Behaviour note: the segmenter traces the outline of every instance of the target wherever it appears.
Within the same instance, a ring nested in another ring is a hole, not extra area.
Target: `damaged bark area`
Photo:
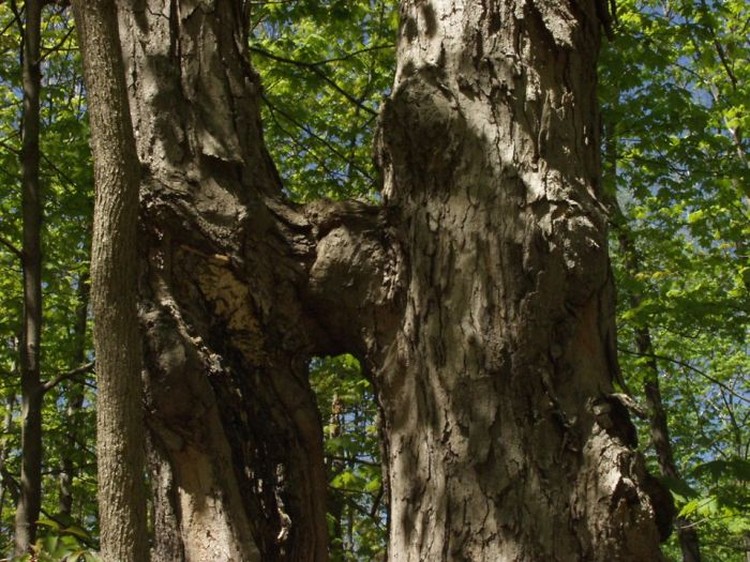
[[[327,477],[324,469],[321,421],[306,371],[312,355],[374,350],[397,323],[393,320],[398,278],[398,253],[387,231],[385,211],[354,203],[318,202],[304,207],[285,202],[277,174],[263,144],[259,115],[259,80],[249,65],[239,3],[227,0],[199,3],[151,0],[120,6],[119,18],[134,125],[142,169],[141,206],[143,234],[140,313],[145,334],[146,400],[154,506],[154,560],[324,560],[328,558],[326,512]]]

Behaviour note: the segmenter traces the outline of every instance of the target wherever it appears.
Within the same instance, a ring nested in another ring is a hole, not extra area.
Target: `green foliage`
[[[96,551],[90,548],[93,541],[92,537],[83,529],[74,525],[66,526],[55,520],[43,519],[38,522],[41,536],[35,543],[30,554],[12,559],[12,562],[102,562]]]
[[[698,530],[705,560],[743,560],[750,492],[747,479],[734,469],[747,466],[750,447],[749,314],[750,174],[746,133],[750,95],[750,46],[747,24],[750,18],[750,6],[744,1],[685,0],[667,3],[651,0],[622,0],[618,2],[620,27],[617,39],[604,53],[601,75],[605,133],[605,184],[610,197],[616,197],[623,215],[615,217],[615,235],[631,240],[630,257],[615,240],[613,254],[620,295],[619,326],[622,363],[631,387],[638,390],[651,376],[649,364],[655,359],[678,468],[684,482],[672,486],[679,509]],[[641,357],[636,342],[641,330],[650,331],[654,357]],[[668,553],[675,561],[680,557],[673,540]]]
[[[86,306],[87,297],[82,288],[87,283],[93,184],[88,143],[88,127],[78,52],[69,9],[50,2],[44,9],[42,26],[41,173],[43,205],[43,289],[42,378],[48,381],[91,360],[90,328],[79,321],[79,309]],[[20,86],[20,40],[25,4],[17,1],[18,12],[14,13],[13,4],[0,3],[0,227],[0,381],[0,490],[0,553],[10,551],[18,485],[20,433],[19,418],[18,342],[20,337],[22,298],[20,260],[15,250],[21,247],[21,218],[19,154],[22,92]],[[57,561],[53,553],[64,546],[73,548],[75,521],[84,522],[87,532],[96,532],[94,433],[93,412],[90,407],[94,396],[85,374],[71,378],[47,392],[44,405],[43,513],[57,515],[61,498],[59,478],[64,469],[73,473],[71,488],[74,499],[69,523],[64,529],[50,529],[50,536],[36,546]]]
[[[601,70],[605,133],[605,187],[622,209],[613,232],[625,232],[633,242],[638,267],[634,269],[613,239],[613,256],[620,294],[619,324],[623,366],[631,387],[638,390],[651,376],[649,364],[655,359],[680,477],[670,483],[680,511],[699,530],[705,560],[744,560],[744,540],[749,532],[750,395],[748,345],[750,266],[750,168],[747,160],[750,88],[749,9],[746,0],[619,0],[619,27],[617,41],[604,51]],[[377,199],[378,179],[370,158],[378,104],[391,86],[397,13],[395,2],[368,0],[301,0],[252,3],[250,50],[263,81],[265,138],[290,196],[302,202],[320,197]],[[44,208],[44,290],[43,377],[48,380],[91,359],[90,326],[80,327],[77,314],[86,301],[92,186],[85,101],[69,10],[50,3],[44,13],[42,132]],[[329,519],[333,561],[374,560],[384,555],[387,516],[379,458],[378,411],[372,388],[355,360],[349,356],[313,361],[311,372],[323,420],[331,499]],[[21,242],[19,150],[20,96],[19,25],[9,3],[0,4],[0,330],[0,552],[10,551],[19,445],[17,360],[22,301],[20,265],[16,251]],[[85,376],[70,379],[51,390],[45,403],[44,513],[43,532],[35,548],[38,560],[97,560],[91,548],[96,532],[93,390]],[[64,465],[74,467],[72,514],[61,516],[59,476]],[[652,334],[654,357],[640,357],[635,339],[644,327]],[[673,540],[667,555],[680,559]]]
[[[251,51],[253,62],[264,80],[264,120],[266,141],[290,195],[299,200],[319,198],[372,197],[379,186],[371,156],[374,127],[380,101],[390,88],[394,64],[394,46],[397,14],[395,2],[380,0],[304,0],[296,2],[270,2],[261,4],[253,15],[251,25]]]
[[[311,378],[317,396],[324,427],[326,462],[330,477],[329,529],[332,540],[331,557],[334,562],[375,560],[385,552],[387,516],[381,470],[379,440],[378,412],[372,386],[364,376],[356,359],[349,355],[316,360],[312,363]]]

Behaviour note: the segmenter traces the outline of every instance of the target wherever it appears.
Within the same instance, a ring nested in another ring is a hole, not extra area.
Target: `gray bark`
[[[113,0],[80,0],[72,2],[83,56],[94,161],[95,193],[91,270],[91,297],[95,322],[94,340],[97,362],[97,433],[98,489],[102,556],[105,561],[144,562],[149,557],[146,527],[144,471],[145,462],[141,372],[142,353],[136,305],[138,269],[137,234],[139,170],[125,87],[125,76],[117,30],[116,10]]]
[[[391,525],[390,556],[393,560],[653,560],[660,558],[654,505],[646,490],[651,485],[641,457],[633,450],[633,430],[624,407],[610,396],[617,368],[614,344],[612,281],[609,274],[605,221],[599,201],[600,173],[595,72],[603,5],[595,2],[444,2],[403,2],[395,87],[382,116],[381,162],[384,167],[386,203],[399,210],[409,267],[406,312],[379,378],[390,446]]]
[[[325,479],[320,420],[305,369],[311,355],[355,352],[372,375],[384,415],[391,512],[391,560],[659,560],[655,507],[643,462],[633,446],[627,413],[611,392],[616,366],[612,300],[603,214],[600,210],[595,66],[600,26],[608,21],[600,3],[403,1],[395,92],[383,110],[378,151],[385,178],[383,207],[321,201],[302,207],[285,202],[278,177],[264,147],[258,109],[260,82],[248,63],[241,3],[224,0],[197,3],[143,0],[119,6],[120,31],[142,175],[141,320],[145,334],[146,398],[155,502],[154,557],[160,560],[326,560]]]
[[[40,68],[41,18],[42,0],[26,1],[23,36],[22,69],[23,101],[21,169],[22,176],[23,254],[22,259],[24,298],[20,362],[21,380],[21,456],[20,494],[16,510],[14,539],[16,556],[24,555],[36,539],[36,524],[41,506],[42,423],[42,409],[43,391],[40,380],[40,364],[42,309],[42,295],[41,232],[42,206],[39,169],[40,157],[39,142],[41,73]]]

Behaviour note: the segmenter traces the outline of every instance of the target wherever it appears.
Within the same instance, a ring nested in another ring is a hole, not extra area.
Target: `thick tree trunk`
[[[386,426],[392,520],[389,556],[394,560],[657,560],[659,538],[642,458],[633,450],[627,413],[611,392],[616,369],[611,292],[603,218],[598,203],[599,168],[594,68],[602,13],[593,1],[575,3],[403,1],[396,86],[381,119],[380,159],[386,177],[383,208],[320,201],[301,208],[286,202],[264,145],[258,113],[260,83],[249,65],[240,1],[143,0],[120,5],[120,30],[141,168],[142,257],[141,318],[146,335],[147,409],[155,502],[155,560],[326,560],[325,487],[321,424],[306,370],[310,356],[348,351],[357,354],[373,374]]]
[[[113,0],[74,0],[75,19],[83,55],[92,137],[91,142],[94,161],[95,191],[91,270],[91,297],[95,322],[94,338],[97,366],[97,443],[99,506],[102,556],[105,561],[143,562],[149,559],[146,525],[146,504],[144,479],[145,461],[141,371],[142,352],[137,313],[137,290],[138,270],[137,237],[139,168],[130,120],[123,63],[117,33],[116,7]]]
[[[260,85],[248,62],[242,14],[238,2],[222,0],[197,4],[151,0],[121,7],[120,20],[139,153],[144,173],[142,195],[146,242],[143,249],[142,318],[148,341],[146,351],[148,424],[152,431],[155,508],[155,558],[161,560],[323,560],[327,559],[326,486],[321,426],[314,397],[307,380],[307,363],[316,346],[310,339],[317,331],[299,299],[307,284],[306,270],[315,254],[310,223],[300,210],[282,206],[278,176],[263,146],[258,111]]]
[[[19,500],[17,506],[15,522],[15,554],[19,556],[26,553],[36,537],[36,524],[41,506],[42,424],[42,406],[43,392],[40,380],[40,364],[42,309],[41,221],[42,217],[42,206],[39,169],[40,159],[39,140],[40,122],[41,58],[40,53],[42,0],[29,0],[25,5],[22,65],[23,103],[21,168],[22,172],[23,251],[22,261],[24,294],[23,327],[20,358],[22,395],[21,400],[22,454]]]
[[[600,172],[595,70],[604,2],[539,2],[517,1],[464,3],[446,1],[403,1],[396,82],[382,119],[381,152],[387,204],[399,210],[409,267],[406,314],[378,381],[387,424],[391,505],[390,555],[392,560],[657,560],[660,556],[654,505],[646,490],[653,485],[633,445],[634,432],[622,403],[610,395],[617,370],[614,342],[612,283],[609,273],[605,222],[599,202]]]

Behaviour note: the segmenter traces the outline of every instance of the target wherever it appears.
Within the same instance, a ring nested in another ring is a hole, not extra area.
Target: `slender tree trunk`
[[[305,369],[312,355],[354,352],[371,372],[384,413],[392,520],[389,555],[392,560],[659,560],[656,504],[648,494],[649,478],[633,444],[627,411],[611,393],[616,367],[611,283],[600,203],[595,68],[600,26],[607,21],[603,2],[497,2],[403,1],[396,85],[382,116],[378,150],[385,178],[384,207],[320,201],[301,207],[285,202],[278,177],[265,149],[259,117],[259,80],[248,63],[242,10],[239,1],[144,0],[120,5],[120,28],[142,176],[141,319],[146,336],[147,408],[155,500],[155,560],[326,560],[325,486],[321,423]]]
[[[80,44],[82,49],[92,135],[96,195],[95,199],[91,272],[92,285],[91,294],[95,322],[94,336],[97,364],[97,441],[99,504],[102,555],[105,561],[142,562],[149,559],[146,525],[144,476],[145,462],[141,372],[142,349],[137,316],[137,231],[139,168],[132,131],[117,26],[114,0],[80,0],[73,3]]]
[[[66,417],[68,424],[66,439],[62,453],[61,470],[59,480],[59,512],[71,516],[73,505],[73,480],[76,470],[75,458],[80,447],[79,434],[80,430],[79,415],[83,405],[84,395],[83,384],[77,381],[72,381],[69,385],[66,392]],[[71,368],[79,367],[85,363],[86,357],[86,333],[88,324],[89,286],[88,273],[78,277],[78,303],[75,314],[75,324],[73,328],[73,350],[71,360]]]
[[[41,230],[42,208],[39,168],[40,158],[39,146],[41,73],[40,66],[41,0],[30,0],[25,3],[25,16],[23,42],[22,67],[23,102],[21,163],[22,179],[23,246],[23,272],[24,300],[20,366],[21,370],[21,421],[22,429],[20,494],[16,512],[15,529],[15,553],[20,556],[26,553],[36,537],[36,525],[41,505],[42,425],[42,406],[43,392],[40,381],[40,354],[42,313],[41,262]]]
[[[646,325],[636,329],[635,343],[638,353],[647,360],[643,388],[647,408],[651,440],[656,452],[660,475],[676,479],[681,477],[674,461],[672,442],[669,436],[668,420],[661,395],[658,366],[654,354],[650,326]],[[642,270],[640,256],[624,215],[616,197],[616,184],[618,156],[618,144],[617,123],[607,119],[605,128],[606,142],[606,150],[605,157],[611,183],[610,195],[606,203],[613,220],[611,220],[628,277],[635,279]],[[680,517],[675,520],[676,528],[684,562],[701,562],[698,533],[689,519]],[[631,308],[636,309],[640,307],[643,295],[631,292],[629,299]]]
[[[674,461],[673,449],[669,433],[668,421],[661,394],[658,368],[649,326],[643,326],[636,329],[636,348],[639,355],[645,359],[644,392],[648,414],[651,440],[655,450],[661,475],[674,479],[680,479],[681,476]],[[689,519],[681,517],[676,520],[676,528],[684,562],[700,562],[701,558],[698,533]],[[624,224],[617,227],[620,251],[625,259],[628,275],[634,278],[641,272],[641,261],[630,233]],[[630,296],[630,306],[635,309],[640,306],[642,299],[641,295],[635,293]],[[620,221],[624,221],[624,217],[618,208],[617,213]]]
[[[5,466],[11,450],[11,444],[9,440],[3,440],[0,444],[0,513],[4,512],[5,503],[8,496],[12,498],[14,505],[17,499],[13,497],[12,490],[8,476],[8,472]],[[3,435],[10,435],[13,430],[13,413],[17,404],[15,395],[11,394],[6,398],[4,406],[5,410],[2,425],[2,431]]]

